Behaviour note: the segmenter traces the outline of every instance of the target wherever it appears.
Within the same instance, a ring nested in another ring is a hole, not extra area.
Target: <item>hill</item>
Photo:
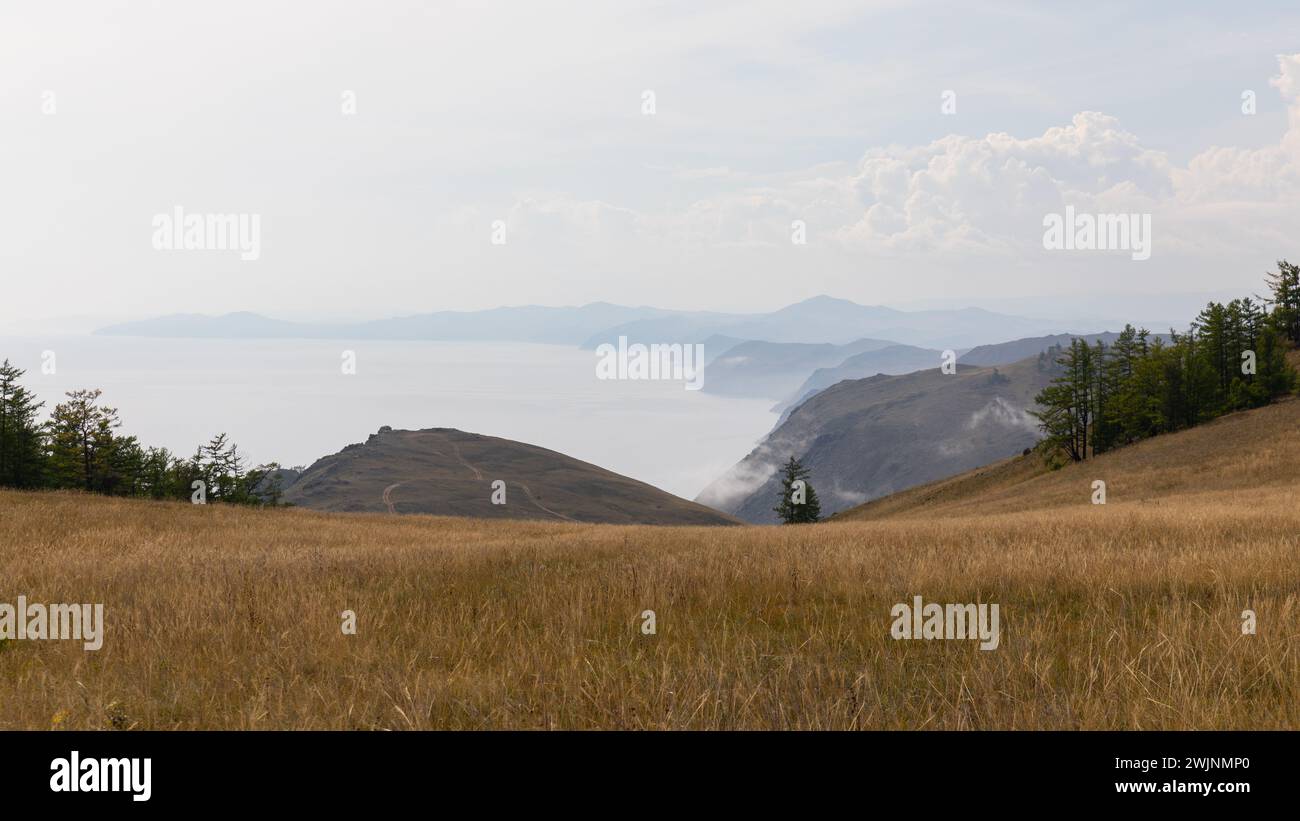
[[[936,367],[941,361],[943,351],[906,345],[889,345],[884,347],[852,355],[832,367],[821,367],[814,371],[792,392],[785,397],[785,402],[778,407],[782,412],[791,410],[808,398],[826,388],[845,380],[865,378],[881,374],[898,375]]]
[[[586,522],[673,525],[735,524],[735,520],[714,510],[677,497],[646,484],[547,449],[510,440],[442,428],[413,431],[383,428],[364,443],[351,445],[310,465],[284,492],[285,503],[322,511],[412,513],[504,519],[541,519]],[[493,504],[494,481],[504,482],[504,504]]]
[[[776,409],[783,414],[777,424],[783,423],[793,409],[820,391],[843,380],[864,378],[878,374],[901,374],[932,367],[941,357],[942,351],[911,346],[895,346],[852,356],[835,367],[818,369]],[[1094,334],[1060,334],[1027,338],[978,346],[967,351],[958,351],[958,363],[980,367],[996,367],[1009,365],[1057,347],[1067,347],[1073,338],[1082,338],[1091,345],[1099,341],[1110,346],[1119,334],[1106,332]],[[1150,339],[1168,339],[1167,335],[1151,334]]]
[[[810,481],[818,493],[824,515],[913,486],[978,467],[1019,452],[1038,441],[1037,421],[1027,414],[1035,396],[1056,373],[1056,365],[1033,357],[1003,368],[976,368],[959,365],[955,374],[943,374],[938,367],[897,376],[883,375],[839,382],[800,404],[744,459],[697,496],[697,501],[756,524],[776,522],[773,506],[780,493],[776,466],[793,454],[811,471]]]
[[[861,339],[845,345],[801,343],[779,343],[760,341],[745,341],[732,346],[708,363],[703,386],[703,391],[725,395],[777,399],[785,396],[814,370],[839,363],[858,354],[900,347],[886,340]],[[936,360],[932,359],[926,364],[933,364]]]
[[[1107,502],[1162,506],[1182,504],[1194,510],[1198,499],[1222,498],[1223,493],[1256,489],[1296,487],[1300,472],[1300,400],[1289,399],[1262,408],[1230,414],[1194,428],[1148,439],[1054,471],[1048,469],[1037,454],[1011,458],[942,480],[915,487],[838,513],[833,520],[839,522],[899,518],[1009,514],[1072,507],[1091,501],[1093,481],[1106,482]]]

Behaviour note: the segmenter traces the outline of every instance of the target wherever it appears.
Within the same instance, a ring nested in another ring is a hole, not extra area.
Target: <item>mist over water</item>
[[[118,408],[124,435],[136,435],[144,445],[164,446],[185,457],[217,432],[227,432],[251,464],[275,460],[287,467],[304,465],[365,438],[383,425],[410,429],[445,427],[521,441],[555,450],[689,498],[746,455],[777,421],[769,400],[727,398],[684,389],[682,382],[597,380],[594,351],[538,344],[403,341],[154,339],[102,336],[52,336],[44,337],[0,337],[0,355],[28,372],[22,381],[46,403],[43,418],[69,389],[102,388],[102,403]],[[345,349],[356,353],[356,375],[344,375],[340,368]],[[56,374],[41,373],[41,354],[48,349],[56,354]]]

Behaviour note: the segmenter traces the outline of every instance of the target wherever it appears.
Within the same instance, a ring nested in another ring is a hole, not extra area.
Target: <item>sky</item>
[[[1042,315],[1096,314],[1118,305],[1192,304],[1187,295],[1257,293],[1275,260],[1300,253],[1300,7],[1293,3],[730,2],[474,3],[403,2],[23,3],[0,0],[0,334],[70,317],[92,320],[248,310],[283,318],[353,319],[526,304],[574,305],[597,301],[697,310],[764,311],[820,294],[903,307],[970,304]],[[1068,207],[1079,213],[1151,215],[1151,258],[1113,251],[1044,249],[1044,217]],[[159,250],[154,219],[179,207],[187,214],[256,214],[260,227],[257,259],[220,249]]]

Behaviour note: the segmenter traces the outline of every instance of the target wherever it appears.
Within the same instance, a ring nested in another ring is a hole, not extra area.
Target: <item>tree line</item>
[[[224,432],[197,448],[194,454],[186,459],[162,447],[146,447],[134,436],[121,435],[117,409],[102,404],[100,389],[69,391],[64,402],[55,405],[48,419],[39,418],[43,405],[20,381],[25,373],[6,359],[0,367],[0,486],[21,489],[73,489],[116,496],[257,505],[279,504],[278,463],[250,467]]]
[[[1166,340],[1127,325],[1111,345],[1074,338],[1067,349],[1057,346],[1040,356],[1040,362],[1055,365],[1059,373],[1035,399],[1040,409],[1035,414],[1045,435],[1038,448],[1052,464],[1083,460],[1142,439],[1191,427],[1230,412],[1265,405],[1297,388],[1297,375],[1286,359],[1287,348],[1300,343],[1300,267],[1282,260],[1266,280],[1271,293],[1268,299],[1246,297],[1223,304],[1211,301],[1184,333],[1170,332]]]

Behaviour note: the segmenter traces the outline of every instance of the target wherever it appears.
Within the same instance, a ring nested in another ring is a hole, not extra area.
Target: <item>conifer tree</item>
[[[1045,446],[1050,450],[1063,450],[1074,462],[1087,459],[1095,405],[1093,397],[1095,376],[1093,349],[1082,339],[1075,337],[1057,360],[1062,372],[1034,399],[1042,410],[1035,413],[1046,436]]]
[[[792,454],[782,468],[782,494],[778,506],[773,508],[784,524],[812,523],[820,520],[820,505],[815,491],[809,481],[809,472]]]
[[[1270,291],[1273,308],[1271,320],[1277,333],[1290,339],[1292,343],[1300,345],[1300,267],[1281,259],[1278,263],[1278,271],[1265,274]]]
[[[78,488],[90,491],[104,491],[107,477],[108,460],[113,446],[113,431],[120,425],[116,409],[98,405],[102,391],[96,389],[67,392],[67,400],[54,408],[50,422],[49,445],[49,466],[57,487]]]
[[[31,488],[39,486],[43,482],[44,466],[44,425],[38,421],[37,415],[44,403],[36,401],[34,395],[19,383],[25,372],[14,366],[6,359],[0,366],[0,486]]]

